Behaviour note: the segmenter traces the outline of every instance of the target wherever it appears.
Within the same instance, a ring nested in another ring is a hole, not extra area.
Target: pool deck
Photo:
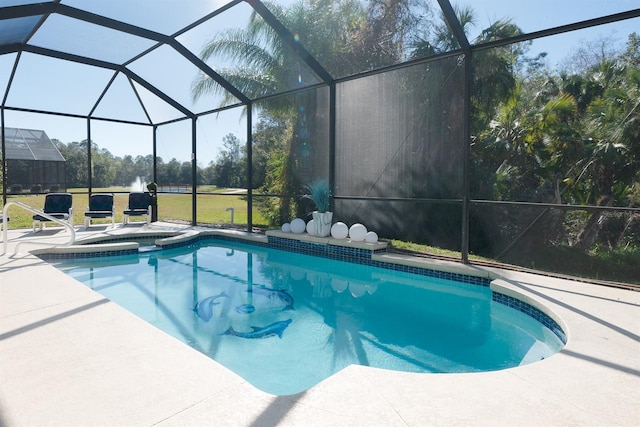
[[[21,426],[182,426],[433,426],[466,425],[510,426],[640,426],[640,292],[511,271],[485,268],[491,275],[499,274],[507,285],[549,308],[561,321],[569,340],[562,352],[540,362],[501,371],[466,374],[414,374],[352,365],[303,393],[290,396],[274,396],[262,392],[226,368],[133,315],[26,251],[37,247],[25,244],[14,254],[16,244],[34,238],[30,230],[9,230],[8,253],[0,257],[0,427]],[[192,229],[175,224],[155,223],[149,226],[131,225],[106,231],[113,234],[146,231],[170,231]],[[48,227],[36,236],[38,240],[62,244],[70,234],[58,227]],[[99,224],[88,231],[78,228],[78,240],[106,230]]]

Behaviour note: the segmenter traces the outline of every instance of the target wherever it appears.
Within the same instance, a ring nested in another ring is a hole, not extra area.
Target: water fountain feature
[[[138,176],[135,181],[131,183],[130,191],[133,192],[143,192],[147,191],[146,183],[142,177]]]

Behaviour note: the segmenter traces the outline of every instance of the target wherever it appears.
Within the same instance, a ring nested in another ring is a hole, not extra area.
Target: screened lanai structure
[[[10,194],[19,194],[26,190],[33,193],[65,191],[66,187],[65,160],[59,151],[48,137],[45,131],[41,130],[12,128],[4,127],[4,136],[6,178],[7,182],[11,182]]]
[[[158,219],[217,225],[208,202],[218,198],[222,207],[240,198],[235,221],[245,229],[276,228],[296,217],[306,218],[313,207],[303,196],[307,185],[318,178],[329,180],[334,221],[361,223],[384,239],[426,245],[429,251],[456,257],[463,262],[478,262],[478,258],[573,275],[624,281],[640,276],[636,263],[618,264],[620,258],[640,256],[640,105],[640,0],[608,2],[589,0],[521,2],[489,0],[363,1],[356,0],[294,1],[227,0],[48,1],[0,0],[0,81],[4,204],[13,196],[6,166],[7,128],[46,129],[67,161],[66,183],[79,197],[103,188],[143,181],[160,185]],[[177,209],[163,209],[178,188],[184,200]]]

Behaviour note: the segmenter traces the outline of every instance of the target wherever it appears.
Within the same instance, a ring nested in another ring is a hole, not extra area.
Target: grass
[[[640,248],[606,248],[596,247],[589,251],[585,252],[566,246],[554,246],[533,254],[529,254],[528,263],[525,267],[579,277],[607,281],[619,282],[640,285]]]
[[[198,188],[198,191],[209,191],[209,194],[198,194],[196,202],[197,208],[196,217],[199,224],[224,225],[231,225],[231,212],[226,208],[234,208],[234,225],[247,225],[247,203],[242,194],[223,194],[229,190],[210,186],[206,188]],[[158,195],[158,219],[168,221],[192,222],[191,200],[193,195],[176,193],[168,194],[164,193]],[[103,192],[114,192],[115,221],[121,223],[123,218],[123,212],[128,202],[129,187],[111,187],[94,189],[94,193]],[[73,196],[73,207],[74,225],[80,225],[84,223],[84,216],[88,203],[88,196],[85,189],[67,189]],[[33,222],[32,213],[18,207],[9,207],[8,216],[10,217],[9,228],[31,228]],[[9,196],[7,201],[17,201],[40,210],[44,207],[45,195],[35,195],[26,194],[17,196]],[[268,222],[254,209],[252,221],[257,226],[264,226]],[[110,219],[104,220],[94,220],[93,224],[110,223]],[[56,226],[58,224],[45,223],[45,225]],[[140,219],[130,218],[132,222]]]
[[[640,249],[636,248],[617,249],[597,248],[587,253],[566,246],[548,247],[544,250],[516,255],[505,261],[469,254],[469,260],[476,261],[494,263],[503,265],[508,264],[515,266],[547,272],[587,279],[640,285]],[[392,246],[398,249],[434,256],[450,258],[456,260],[461,260],[461,253],[441,248],[396,240],[391,240]]]
[[[393,247],[398,249],[437,256],[440,257],[451,258],[456,260],[460,260],[462,256],[460,252],[416,243],[397,240],[389,240]],[[471,254],[469,254],[469,259],[483,261],[494,261],[492,259]]]

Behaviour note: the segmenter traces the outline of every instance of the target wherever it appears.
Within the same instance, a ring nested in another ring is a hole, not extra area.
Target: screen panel
[[[335,193],[340,199],[336,204],[336,215],[349,225],[356,221],[374,225],[380,235],[413,241],[451,246],[459,246],[459,238],[432,238],[439,234],[437,221],[432,221],[434,212],[441,211],[441,207],[433,210],[421,202],[416,205],[415,199],[446,200],[461,200],[463,188],[464,131],[463,100],[463,65],[458,58],[451,58],[345,82],[337,86],[337,123],[336,128]],[[461,225],[459,206],[452,222]],[[364,209],[359,206],[373,204],[376,209]],[[383,202],[371,200],[376,198],[391,199]],[[452,236],[459,235],[459,231],[454,231]]]

